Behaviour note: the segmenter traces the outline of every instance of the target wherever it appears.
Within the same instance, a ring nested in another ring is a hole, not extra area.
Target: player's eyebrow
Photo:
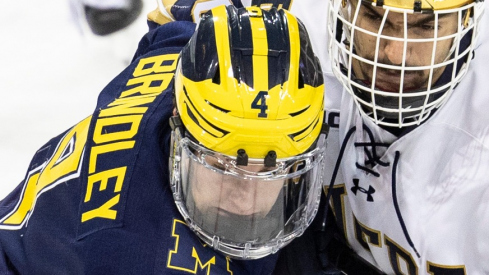
[[[380,17],[382,17],[382,15],[373,8],[372,4],[367,3],[362,1],[361,4],[361,6],[365,8],[376,15]]]
[[[436,17],[434,14],[430,16],[426,16],[426,17],[412,23],[408,23],[408,26],[418,26],[433,22],[434,22]],[[438,21],[439,21],[444,18],[449,16],[451,14],[445,13],[441,13],[443,14],[438,14]]]

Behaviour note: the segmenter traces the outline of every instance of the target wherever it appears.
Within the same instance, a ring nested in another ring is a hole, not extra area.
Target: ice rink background
[[[0,161],[0,199],[4,198],[10,191],[22,181],[32,156],[46,142],[91,114],[95,106],[98,94],[102,88],[126,66],[136,48],[140,37],[147,31],[146,14],[156,7],[156,0],[144,0],[143,12],[135,23],[125,30],[106,37],[98,37],[79,27],[71,10],[69,0],[22,1],[6,0],[0,2]]]

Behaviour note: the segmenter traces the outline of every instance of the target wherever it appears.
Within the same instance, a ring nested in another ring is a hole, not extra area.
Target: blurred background
[[[146,15],[157,6],[156,0],[66,0],[22,1],[6,0],[0,2],[0,113],[0,199],[2,199],[23,180],[30,161],[35,152],[51,138],[66,130],[92,113],[96,103],[98,93],[121,71],[129,64],[140,38],[147,32]]]

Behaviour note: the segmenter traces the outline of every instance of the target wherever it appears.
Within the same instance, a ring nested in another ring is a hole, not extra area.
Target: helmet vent
[[[220,76],[220,72],[219,65],[217,65],[215,69],[215,73],[212,79],[212,82],[215,84],[220,84],[221,82]]]
[[[195,124],[200,125],[198,120],[188,106],[186,107],[188,108],[186,108],[188,116],[190,117]]]
[[[225,109],[218,106],[214,104],[213,104],[207,100],[206,99],[206,103],[210,105],[212,107],[216,109],[225,113],[229,113],[231,111],[226,109]]]
[[[293,117],[294,117],[303,113],[307,110],[309,109],[310,105],[305,108],[297,112],[292,113],[288,114]]]
[[[216,130],[222,134],[221,138],[222,137],[228,134],[229,132],[222,129],[214,125],[203,117],[195,107],[190,99],[186,89],[184,89],[185,96],[188,98],[188,102],[185,102],[186,106],[187,114],[195,124],[209,134],[215,137],[217,137],[217,136],[208,131],[199,121],[199,120],[196,115],[198,115],[205,123],[206,124]],[[196,114],[193,113],[191,109],[195,110]]]
[[[308,136],[308,133],[307,135],[303,135],[307,130],[311,131],[315,128],[319,121],[320,120],[316,118],[316,120],[312,123],[303,129],[295,133],[288,135],[294,142],[298,142]]]
[[[298,87],[299,89],[303,89],[304,87],[304,77],[301,71],[299,69],[298,80]]]

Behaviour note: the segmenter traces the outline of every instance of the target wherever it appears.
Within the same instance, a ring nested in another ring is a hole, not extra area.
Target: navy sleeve
[[[172,22],[158,27],[150,31],[141,39],[139,43],[138,48],[134,56],[132,61],[134,61],[138,58],[156,49],[167,48],[169,51],[174,50],[180,51],[180,49],[187,43],[194,32],[196,27],[196,23],[182,21],[182,22],[176,21],[178,22]]]

